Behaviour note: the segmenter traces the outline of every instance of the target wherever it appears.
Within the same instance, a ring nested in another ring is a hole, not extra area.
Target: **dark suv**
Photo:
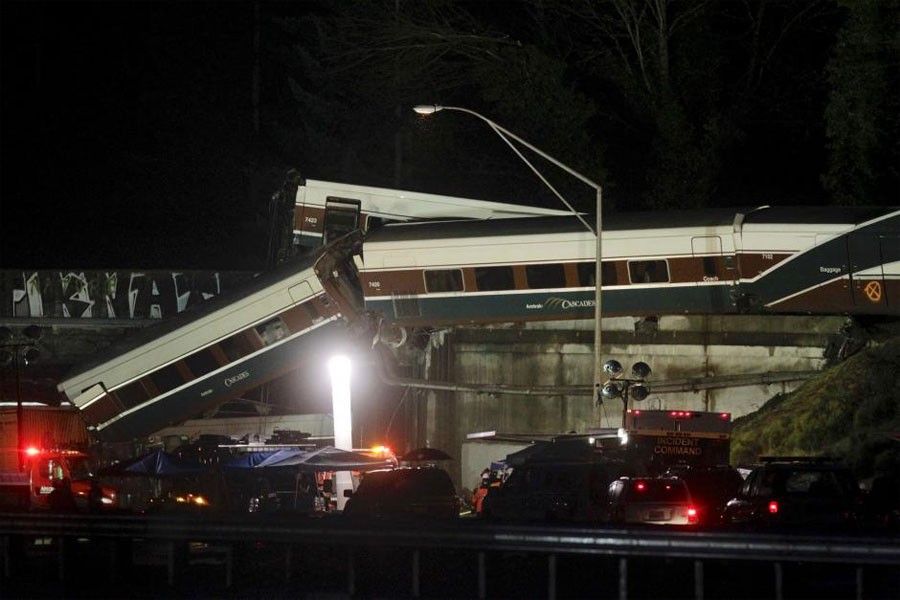
[[[405,467],[394,469],[376,470],[366,473],[356,490],[349,495],[343,514],[352,517],[370,517],[383,518],[406,517],[458,518],[460,510],[460,501],[448,472],[436,467]]]
[[[489,519],[526,521],[605,522],[608,518],[607,496],[609,483],[621,474],[622,467],[618,464],[588,461],[531,461],[515,467],[505,482],[499,487],[490,489],[483,503],[482,516]]]
[[[827,458],[793,457],[763,457],[761,465],[751,471],[737,495],[726,504],[722,517],[724,524],[741,524],[760,527],[814,527],[828,528],[853,526],[857,524],[862,509],[862,496],[857,482],[849,469]]]

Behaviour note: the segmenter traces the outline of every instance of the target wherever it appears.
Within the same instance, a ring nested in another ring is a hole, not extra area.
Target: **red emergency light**
[[[669,416],[676,419],[687,418],[692,418],[694,414],[690,411],[670,411]]]

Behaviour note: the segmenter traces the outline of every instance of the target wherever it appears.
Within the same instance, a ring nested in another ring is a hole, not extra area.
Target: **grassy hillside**
[[[891,438],[888,434],[900,434],[900,336],[862,351],[805,383],[793,393],[775,396],[756,412],[736,420],[734,426],[731,461],[735,465],[755,462],[760,455],[827,455],[843,459],[861,479],[880,473],[900,474],[900,441]]]

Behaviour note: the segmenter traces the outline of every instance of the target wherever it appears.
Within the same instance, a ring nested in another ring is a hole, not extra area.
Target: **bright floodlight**
[[[328,367],[331,378],[334,432],[334,447],[352,452],[352,423],[351,400],[351,363],[348,357],[340,355],[329,360]],[[349,471],[337,471],[335,475],[335,491],[338,510],[343,510],[346,503],[345,490],[352,490],[352,479]]]
[[[603,369],[609,377],[613,378],[617,378],[623,374],[623,369],[621,363],[614,359],[610,359],[603,365]]]
[[[633,376],[639,379],[645,379],[649,377],[651,373],[651,368],[647,363],[643,362],[636,362],[632,368],[632,372]]]
[[[649,395],[649,389],[644,385],[639,383],[631,387],[631,397],[636,401],[642,401],[646,399]]]
[[[23,357],[26,365],[32,364],[40,358],[41,353],[37,348],[33,347],[27,347],[23,353]]]
[[[346,356],[335,356],[328,363],[329,372],[331,377],[335,447],[346,450],[352,450],[352,423],[350,381],[351,366],[350,361]]]
[[[429,115],[442,110],[442,107],[438,105],[416,105],[413,109],[417,114],[424,115]]]
[[[612,383],[608,383],[602,387],[601,393],[603,397],[609,399],[613,399],[621,397],[622,391],[616,384]]]

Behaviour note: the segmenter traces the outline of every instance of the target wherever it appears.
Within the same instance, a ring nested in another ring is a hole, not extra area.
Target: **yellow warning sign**
[[[872,281],[867,284],[863,290],[865,294],[869,301],[876,303],[881,300],[882,292],[880,282],[876,281]]]

